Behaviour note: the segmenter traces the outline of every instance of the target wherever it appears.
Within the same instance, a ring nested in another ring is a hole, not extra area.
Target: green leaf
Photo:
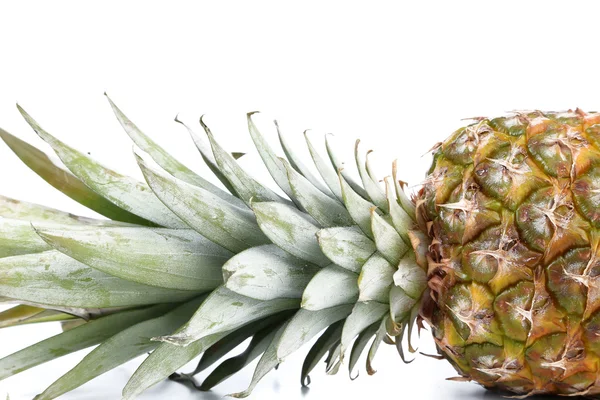
[[[384,258],[375,252],[368,260],[363,267],[358,280],[359,290],[359,301],[365,301],[374,300],[382,303],[387,304],[389,300],[389,291],[393,283],[393,275],[396,269]]]
[[[387,317],[381,321],[381,322],[376,334],[375,333],[375,338],[372,343],[368,353],[366,366],[368,375],[372,375],[377,372],[372,368],[372,363],[378,350],[380,345],[387,333],[386,327]]]
[[[342,362],[341,357],[341,346],[339,340],[335,345],[330,348],[327,357],[325,361],[326,363],[326,371],[327,375],[334,375],[338,372]]]
[[[304,133],[308,148],[314,163],[319,173],[333,194],[340,200],[342,200],[342,192],[340,187],[340,183],[337,172],[332,166],[331,163],[327,163],[321,156],[314,147],[311,142],[306,132]]]
[[[339,179],[342,189],[343,201],[349,213],[356,224],[360,227],[364,234],[370,238],[373,238],[373,234],[371,226],[371,211],[375,206],[370,202],[366,200],[354,191],[346,181],[340,172]]]
[[[152,350],[160,344],[149,339],[152,337],[171,333],[192,315],[205,297],[201,296],[186,303],[161,316],[139,323],[122,330],[106,340],[91,352],[84,357],[82,361],[52,384],[41,394],[36,396],[34,400],[49,400],[57,397],[76,388],[102,374],[128,361]]]
[[[88,228],[68,229],[40,227],[36,229],[41,238],[57,250],[91,267],[111,275],[127,280],[147,285],[165,288],[199,291],[214,289],[222,283],[221,267],[233,254],[208,240],[191,229],[141,228],[123,227],[111,228]]]
[[[248,324],[239,329],[232,332],[217,342],[205,351],[200,360],[195,370],[191,373],[179,375],[178,378],[170,378],[173,380],[180,380],[180,377],[188,377],[193,376],[203,371],[211,366],[225,356],[248,338],[263,329],[268,328],[277,330],[279,324],[293,314],[293,311],[284,311],[284,312],[273,315]]]
[[[244,352],[234,357],[227,359],[218,366],[212,372],[203,382],[199,389],[202,390],[209,390],[233,375],[239,371],[258,357],[267,349],[276,332],[276,328],[268,327],[256,333],[253,337],[250,343]]]
[[[269,300],[277,298],[301,298],[302,294],[308,283],[320,268],[305,261],[299,259],[274,245],[265,245],[246,250],[232,257],[223,267],[223,274],[226,280],[225,285],[228,289],[245,296],[261,300]]]
[[[56,161],[52,160],[48,155],[26,142],[19,139],[0,128],[0,137],[10,148],[27,166],[48,183],[63,193],[79,203],[91,209],[108,218],[120,221],[133,223],[143,225],[153,225],[152,223],[119,207],[89,188],[78,178]]]
[[[352,309],[352,305],[343,305],[315,311],[300,309],[289,322],[277,346],[277,356],[280,362],[285,358],[297,350],[328,326],[347,317],[350,313]]]
[[[75,318],[75,316],[58,311],[52,310],[21,304],[6,310],[0,313],[0,328],[15,326],[33,323],[71,320]]]
[[[35,366],[96,344],[139,322],[155,317],[167,311],[170,305],[160,305],[139,310],[125,311],[103,317],[44,340],[8,356],[0,360],[0,380],[16,374]]]
[[[388,211],[387,199],[382,189],[379,185],[377,181],[372,178],[367,171],[366,165],[368,162],[368,157],[366,163],[359,150],[359,146],[360,140],[357,140],[355,147],[355,155],[356,163],[364,188],[372,202],[384,212]],[[372,152],[368,151],[367,157]]]
[[[403,257],[398,266],[398,270],[394,273],[393,278],[395,285],[400,287],[411,297],[418,300],[427,286],[427,273],[417,264],[414,252],[411,251]]]
[[[0,217],[19,220],[41,222],[61,224],[76,225],[105,226],[135,226],[135,225],[117,221],[89,218],[75,215],[70,213],[47,207],[37,204],[9,198],[0,195]]]
[[[313,263],[320,266],[327,266],[330,262],[321,251],[315,236],[319,228],[312,223],[310,217],[293,207],[284,204],[273,202],[263,202],[261,203],[252,203],[252,207],[260,227],[265,234],[274,244],[293,255],[302,259]]]
[[[410,239],[408,233],[412,228],[415,223],[410,216],[400,206],[389,178],[390,177],[385,178],[386,194],[388,202],[389,215],[396,230],[406,244],[410,244]]]
[[[358,275],[355,273],[333,264],[322,269],[311,279],[302,296],[302,301],[301,308],[314,311],[345,304],[354,304],[358,298],[358,287],[357,283]]]
[[[288,175],[283,162],[275,153],[268,142],[260,132],[252,119],[252,115],[257,112],[252,112],[247,114],[247,122],[250,135],[262,160],[273,179],[286,195],[295,202],[295,198],[289,183],[288,180]]]
[[[358,335],[373,324],[381,320],[385,314],[389,311],[389,306],[375,301],[368,301],[366,302],[360,302],[356,303],[351,313],[345,321],[341,338],[341,347],[342,357],[346,350],[354,339]]]
[[[309,374],[313,370],[328,351],[339,342],[342,333],[343,321],[338,321],[328,327],[322,335],[318,338],[309,351],[302,366],[301,375],[301,382],[302,386],[306,387],[310,385],[311,381]]]
[[[135,144],[151,156],[153,160],[165,170],[177,178],[190,184],[201,187],[224,200],[229,202],[239,207],[244,205],[239,200],[206,180],[191,170],[176,159],[149,137],[142,132],[135,124],[126,117],[123,113],[105,93],[106,96],[119,122],[125,131]]]
[[[355,224],[343,205],[339,201],[332,198],[322,192],[313,185],[305,178],[297,172],[286,162],[282,161],[287,171],[287,177],[295,199],[303,208],[309,214],[323,227],[348,226]]]
[[[297,308],[300,300],[294,299],[277,299],[265,301],[258,300],[237,294],[222,286],[213,291],[187,324],[175,335],[159,337],[158,339],[167,342],[182,346],[186,346],[203,337],[236,329],[243,325],[282,311]]]
[[[187,346],[178,346],[168,343],[160,343],[156,349],[148,356],[131,377],[123,390],[123,400],[130,400],[136,397],[146,389],[164,380],[179,368],[183,366],[189,362],[226,335],[228,331],[216,334],[210,335],[191,343]]]
[[[250,200],[259,201],[272,201],[290,204],[290,202],[255,180],[237,163],[235,159],[218,144],[210,130],[205,130],[212,148],[213,154],[221,172],[226,177],[242,200],[248,205],[250,205]]]
[[[340,172],[344,179],[352,188],[356,193],[364,199],[370,200],[368,195],[364,188],[353,179],[347,172],[344,167],[345,163],[341,161],[335,152],[335,146],[332,146],[330,138],[334,136],[328,133],[325,138],[327,152],[331,162],[335,170]]]
[[[277,357],[277,345],[287,325],[285,324],[278,328],[276,332],[262,356],[257,365],[250,384],[246,390],[242,392],[232,394],[229,396],[236,398],[243,398],[248,397],[261,379],[269,372],[279,365],[279,361]]]
[[[176,116],[175,122],[179,123],[185,127],[201,155],[204,161],[209,168],[227,189],[232,195],[236,197],[238,206],[245,207],[247,206],[243,201],[239,200],[239,197],[231,184],[220,170],[214,158],[209,144],[202,139],[199,135],[186,124],[181,121]],[[203,115],[200,119],[200,123],[204,129],[210,131],[203,121]],[[241,152],[236,154],[242,154]]]
[[[4,258],[0,259],[0,292],[4,296],[22,301],[51,306],[64,307],[105,308],[181,301],[194,296],[194,292],[153,287],[124,280],[104,273],[89,267],[57,251],[52,250],[45,252]]]
[[[274,121],[276,126],[280,142],[285,154],[287,159],[294,169],[309,181],[315,187],[325,194],[332,198],[334,197],[330,189],[321,183],[321,181],[314,176],[309,169],[303,162],[301,158],[297,156],[295,152],[292,150],[292,146],[288,142],[286,138],[282,133],[277,122],[278,121]]]
[[[43,252],[52,248],[47,244],[37,235],[32,227],[30,222],[5,218],[0,218],[0,257],[6,257]]]
[[[412,249],[404,242],[394,227],[377,214],[376,210],[374,208],[371,212],[371,227],[375,243],[377,249],[392,265],[396,266],[404,255]]]
[[[193,229],[210,240],[235,253],[242,251],[250,247],[270,243],[258,226],[252,212],[248,209],[243,210],[228,203],[204,189],[188,184],[162,172],[150,167],[145,161],[137,157],[138,163],[148,183],[158,198]]]
[[[416,216],[415,209],[415,204],[410,200],[406,194],[403,189],[405,182],[398,180],[397,175],[397,160],[394,160],[392,167],[392,176],[395,184],[396,194],[401,206],[404,210],[411,218],[411,219],[415,220]]]
[[[389,295],[390,311],[390,315],[393,321],[398,324],[402,322],[407,317],[408,317],[412,308],[418,301],[407,295],[405,291],[401,288],[397,286],[392,286]]]
[[[354,378],[351,375],[354,368],[358,362],[361,355],[363,351],[366,347],[371,338],[375,335],[381,325],[379,321],[368,327],[359,334],[353,345],[351,352],[349,364],[349,370],[350,376],[352,380],[359,376],[358,375]]]
[[[338,227],[323,229],[317,232],[317,237],[319,245],[324,254],[334,263],[353,272],[359,273],[363,265],[376,250],[375,244],[368,238],[367,238],[357,226],[351,227]]]
[[[186,225],[178,218],[155,197],[148,186],[130,177],[125,176],[107,168],[80,152],[67,145],[42,129],[23,109],[19,107],[20,112],[29,124],[44,141],[50,145],[69,170],[94,191],[123,209],[162,226],[173,228],[182,228]]]

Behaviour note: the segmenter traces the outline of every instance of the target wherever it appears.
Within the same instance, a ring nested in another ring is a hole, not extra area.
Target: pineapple
[[[107,168],[48,133],[20,107],[20,112],[38,135],[53,148],[61,163],[1,129],[0,137],[33,170],[54,187],[107,219],[84,218],[36,204],[0,197],[0,297],[17,305],[0,314],[0,327],[61,320],[64,332],[0,359],[0,380],[73,351],[97,345],[81,362],[35,398],[52,399],[135,357],[149,353],[122,391],[127,400],[166,378],[181,382],[210,367],[245,339],[252,338],[244,352],[219,364],[198,387],[207,391],[259,357],[249,388],[232,396],[245,398],[268,372],[315,337],[301,370],[302,384],[309,384],[309,373],[326,354],[327,372],[336,373],[344,363],[352,373],[362,352],[368,348],[366,371],[374,373],[371,363],[381,343],[393,344],[404,361],[406,351],[415,353],[410,337],[427,324],[431,327],[440,358],[448,360],[460,375],[457,380],[473,381],[525,397],[536,394],[589,395],[600,393],[597,371],[600,354],[600,263],[600,114],[582,112],[520,112],[494,119],[479,118],[433,148],[434,161],[419,192],[407,196],[393,164],[392,175],[379,182],[366,155],[356,146],[355,155],[359,181],[353,179],[327,141],[328,162],[306,141],[319,177],[313,175],[280,132],[280,141],[286,158],[279,157],[248,116],[249,132],[266,167],[285,197],[254,180],[216,140],[201,118],[207,141],[185,125],[206,163],[227,190],[221,189],[184,166],[137,128],[109,99],[119,122],[136,145],[135,156],[145,178],[143,183]],[[194,372],[182,375],[175,371],[201,355]]]

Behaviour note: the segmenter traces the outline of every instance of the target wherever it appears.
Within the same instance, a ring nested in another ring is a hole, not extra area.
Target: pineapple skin
[[[416,198],[417,209],[431,242],[427,253],[429,297],[424,302],[421,316],[430,323],[438,350],[462,376],[458,380],[473,380],[488,388],[495,388],[526,396],[535,394],[590,395],[600,393],[598,366],[600,349],[600,114],[578,110],[565,112],[521,112],[509,117],[491,119],[477,118],[473,124],[460,129],[434,149],[434,160],[425,183]]]

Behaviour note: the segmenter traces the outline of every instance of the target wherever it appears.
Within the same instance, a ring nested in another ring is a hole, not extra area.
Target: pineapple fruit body
[[[598,231],[600,220],[598,191],[600,187],[599,116],[578,111],[561,113],[522,113],[509,117],[479,120],[457,132],[436,148],[433,165],[419,196],[418,207],[427,222],[427,232],[431,238],[428,271],[432,300],[427,317],[434,329],[434,338],[438,348],[464,378],[519,394],[552,393],[566,395],[597,393],[598,346],[600,309],[600,273]]]
[[[355,156],[359,180],[352,177],[329,141],[325,159],[307,137],[307,145],[315,168],[308,168],[279,131],[284,158],[265,140],[248,113],[248,127],[256,148],[282,195],[253,179],[218,142],[201,118],[207,141],[185,124],[202,157],[223,186],[217,186],[184,166],[147,136],[108,99],[119,122],[136,145],[135,156],[145,179],[141,182],[113,171],[51,135],[19,106],[25,120],[59,157],[62,164],[0,128],[0,138],[35,172],[65,194],[107,218],[92,219],[0,196],[0,300],[19,304],[0,314],[0,327],[62,320],[64,332],[0,359],[0,380],[65,354],[98,344],[80,363],[35,398],[50,400],[133,358],[149,353],[122,392],[127,400],[166,378],[184,382],[212,365],[248,338],[252,339],[244,352],[219,364],[198,387],[207,391],[259,357],[249,388],[233,395],[246,398],[264,375],[315,337],[301,370],[301,383],[307,384],[311,370],[326,356],[327,374],[337,373],[344,364],[351,373],[366,350],[366,369],[371,375],[373,360],[382,343],[394,345],[403,361],[407,352],[416,353],[411,341],[414,331],[430,324],[440,356],[448,360],[464,379],[525,396],[541,393],[572,395],[597,393],[600,322],[599,242],[600,238],[600,114],[579,111],[560,113],[517,113],[509,117],[476,120],[433,149],[434,162],[420,191],[411,197],[405,193],[394,162],[391,176],[380,181],[357,141]],[[177,370],[200,355],[198,367],[190,374],[176,374]]]

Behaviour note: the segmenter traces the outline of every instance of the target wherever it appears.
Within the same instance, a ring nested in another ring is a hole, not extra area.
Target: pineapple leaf
[[[139,165],[148,183],[158,198],[162,201],[176,214],[185,221],[193,229],[208,239],[233,252],[238,252],[257,245],[265,244],[270,242],[260,230],[251,211],[238,208],[203,189],[186,183],[156,169],[151,167],[140,157],[136,156]]]
[[[36,227],[38,235],[57,250],[91,267],[111,275],[127,280],[151,286],[174,289],[201,291],[213,289],[222,283],[221,267],[233,254],[190,229],[142,228],[119,227],[115,228],[43,228]]]
[[[334,375],[338,372],[341,365],[341,346],[339,341],[330,348],[327,356],[325,361],[326,365],[326,371],[327,375]]]
[[[226,201],[230,202],[234,205],[239,206],[243,204],[230,194],[217,187],[194,172],[180,162],[139,129],[114,103],[106,93],[105,94],[117,119],[125,131],[135,144],[150,155],[156,163],[160,165],[163,169],[179,179],[193,185],[201,187]]]
[[[345,304],[354,304],[358,298],[357,274],[341,267],[332,264],[320,270],[312,279],[311,279],[302,296],[302,301],[301,308],[314,311]]]
[[[335,307],[314,311],[300,309],[290,320],[277,345],[277,355],[279,362],[297,350],[328,326],[347,317],[350,313],[352,309],[352,305],[341,305]]]
[[[309,351],[302,366],[301,375],[301,382],[302,386],[306,387],[310,385],[311,381],[309,374],[316,367],[319,362],[327,352],[329,350],[339,342],[341,337],[344,321],[342,320],[331,324],[319,338],[318,338]]]
[[[376,180],[373,179],[367,171],[366,163],[359,150],[359,140],[356,140],[355,151],[356,164],[364,187],[369,197],[375,205],[376,205],[382,210],[386,212],[388,211],[388,206],[386,196]]]
[[[305,211],[309,214],[323,227],[348,226],[355,224],[343,205],[339,201],[332,198],[325,194],[308,181],[308,180],[296,171],[286,162],[282,158],[282,162],[286,168],[290,186],[295,198],[302,206]]]
[[[395,323],[399,324],[407,317],[408,317],[412,308],[418,302],[416,300],[406,294],[406,292],[401,288],[397,286],[392,286],[389,295],[390,311],[390,315],[392,319]]]
[[[216,141],[210,130],[206,129],[206,133],[208,137],[217,164],[220,170],[234,188],[236,192],[247,205],[250,205],[250,200],[253,199],[257,201],[270,201],[281,202],[286,204],[290,204],[289,200],[283,198],[271,190],[259,183],[248,174],[244,170],[229,153],[226,152]]]
[[[406,244],[410,244],[410,239],[407,232],[409,231],[415,223],[399,204],[391,183],[389,177],[385,178],[386,193],[388,204],[389,213],[394,227]]]
[[[229,396],[236,398],[243,398],[248,397],[261,379],[269,372],[279,365],[279,361],[277,357],[277,345],[288,323],[286,323],[278,328],[271,340],[267,348],[263,354],[256,367],[250,384],[246,390],[242,392],[232,394]]]
[[[286,168],[283,162],[275,153],[267,141],[257,128],[252,118],[254,113],[247,113],[247,120],[249,132],[257,150],[273,179],[286,195],[296,203],[297,203],[289,183]]]
[[[248,324],[242,328],[232,332],[207,349],[202,356],[196,368],[193,372],[180,375],[175,373],[176,377],[170,377],[170,379],[178,381],[185,376],[193,376],[203,371],[211,366],[251,336],[263,329],[268,328],[277,330],[279,325],[282,320],[287,318],[292,315],[292,311],[284,311],[284,312],[273,315]]]
[[[367,372],[370,376],[377,372],[372,368],[372,363],[375,357],[381,343],[387,335],[386,325],[387,321],[387,316],[381,322],[376,334],[375,333],[375,338],[372,343],[368,353],[366,365]]]
[[[90,218],[79,216],[69,213],[37,204],[9,198],[0,195],[0,217],[19,220],[42,222],[61,224],[78,225],[103,226],[136,226],[134,225],[117,221]]]
[[[323,185],[320,180],[315,177],[308,168],[292,149],[292,146],[288,142],[285,136],[281,131],[277,122],[278,121],[274,121],[278,134],[280,142],[285,154],[287,159],[293,168],[304,177],[315,187],[328,196],[333,198],[334,197],[330,189]]]
[[[10,355],[0,360],[0,380],[4,379],[33,367],[75,351],[83,349],[101,342],[106,339],[131,326],[140,322],[160,315],[167,311],[170,305],[159,305],[138,310],[126,311],[106,316],[92,321],[42,341]]]
[[[377,214],[376,209],[371,209],[371,227],[377,249],[392,265],[396,266],[404,255],[412,249],[403,241],[397,231],[384,218]]]
[[[375,244],[368,238],[367,238],[357,226],[351,227],[335,227],[320,230],[317,235],[319,245],[324,254],[334,263],[353,272],[359,273],[363,265],[376,250]]]
[[[146,389],[164,380],[178,369],[186,364],[222,338],[228,334],[226,332],[210,335],[191,343],[187,346],[178,346],[168,343],[160,343],[156,348],[142,363],[131,377],[123,390],[123,400],[129,400],[133,399]]]
[[[331,145],[331,139],[329,139],[333,137],[332,133],[325,136],[326,148],[328,155],[333,166],[336,171],[341,171],[341,174],[346,182],[350,185],[355,192],[365,200],[371,201],[365,189],[359,184],[349,175],[345,169],[345,163],[340,160],[336,153],[334,149],[335,147]]]
[[[216,163],[209,144],[202,139],[199,135],[186,124],[184,123],[176,117],[175,122],[179,123],[186,128],[188,132],[205,163],[214,174],[235,198],[235,205],[239,207],[245,208],[246,204],[240,200],[235,190],[231,184],[223,174]],[[210,130],[204,123],[201,116],[200,123],[204,128],[206,130]]]
[[[341,338],[341,352],[343,356],[353,340],[363,331],[373,324],[382,319],[384,315],[388,312],[390,306],[374,301],[369,301],[365,302],[359,302],[355,304],[352,312],[345,321]]]
[[[394,273],[393,278],[395,285],[401,287],[406,293],[408,295],[414,299],[419,299],[423,291],[427,285],[427,279],[426,272],[417,264],[414,252],[409,252],[403,257],[398,266],[398,270]]]
[[[150,222],[132,213],[121,208],[89,188],[78,178],[56,161],[52,160],[48,155],[26,142],[19,139],[0,128],[0,137],[21,160],[33,171],[52,186],[79,203],[100,214],[108,218],[119,221],[128,222],[144,225],[155,225]]]
[[[387,260],[375,252],[363,266],[358,280],[359,292],[359,301],[366,301],[373,300],[387,304],[389,301],[389,292],[393,282],[393,275],[396,270]]]
[[[178,345],[186,346],[203,337],[229,331],[256,320],[287,310],[298,308],[300,300],[294,299],[277,299],[265,301],[258,300],[237,294],[222,286],[212,292],[186,325],[174,335],[160,337],[156,339]]]
[[[47,244],[37,235],[30,222],[5,218],[0,218],[0,257],[6,257],[43,252],[52,248]]]
[[[394,181],[396,192],[397,197],[400,204],[404,211],[409,215],[411,219],[415,220],[416,216],[415,207],[414,203],[411,201],[404,191],[403,187],[405,183],[399,180],[397,176],[397,160],[395,160],[392,165],[392,176]]]
[[[25,119],[34,130],[44,141],[50,145],[68,169],[94,191],[120,207],[143,218],[162,226],[173,228],[182,228],[186,225],[158,200],[147,185],[132,178],[120,174],[103,166],[89,157],[67,145],[47,132],[19,106],[19,110]]]
[[[212,371],[210,375],[206,377],[199,389],[202,390],[208,390],[235,374],[255,359],[265,352],[276,333],[276,329],[272,327],[267,327],[254,334],[250,343],[244,352],[234,357],[228,359],[224,361]]]
[[[49,310],[42,308],[21,304],[6,310],[0,313],[0,328],[34,323],[71,320],[77,317],[55,310]]]
[[[371,339],[377,332],[380,326],[380,322],[378,321],[368,327],[360,333],[354,342],[353,346],[351,351],[349,365],[348,363],[350,378],[355,380],[358,375],[356,377],[352,378],[351,374],[359,360],[362,353]]]
[[[319,173],[335,197],[342,201],[342,193],[338,176],[337,175],[336,170],[332,167],[331,163],[327,163],[321,156],[315,148],[309,138],[306,131],[304,133],[308,148],[314,163]]]
[[[325,266],[331,263],[321,251],[315,236],[319,228],[315,226],[308,215],[291,206],[274,202],[261,202],[252,204],[252,208],[256,216],[259,226],[268,238],[279,247],[295,256],[320,266]]]
[[[246,250],[231,258],[223,267],[223,274],[226,281],[225,285],[228,289],[245,296],[261,300],[269,300],[277,298],[301,298],[303,292],[310,280],[320,268],[297,258],[274,245],[263,245]]]
[[[205,296],[201,296],[181,305],[161,316],[135,324],[122,330],[106,340],[91,352],[83,358],[81,362],[51,385],[41,394],[35,397],[35,400],[50,400],[76,388],[96,377],[128,361],[154,349],[160,343],[150,340],[151,337],[170,333],[186,321],[195,311]]]
[[[181,301],[193,296],[194,292],[153,287],[124,280],[104,273],[89,267],[57,251],[52,250],[46,252],[2,258],[0,260],[0,293],[7,297],[25,302],[31,302],[52,308],[59,307],[106,308]]]
[[[354,191],[343,176],[341,172],[338,172],[339,181],[342,189],[343,201],[348,211],[355,223],[359,226],[366,236],[372,239],[373,238],[373,234],[371,226],[371,211],[375,206],[370,202],[366,200]]]

